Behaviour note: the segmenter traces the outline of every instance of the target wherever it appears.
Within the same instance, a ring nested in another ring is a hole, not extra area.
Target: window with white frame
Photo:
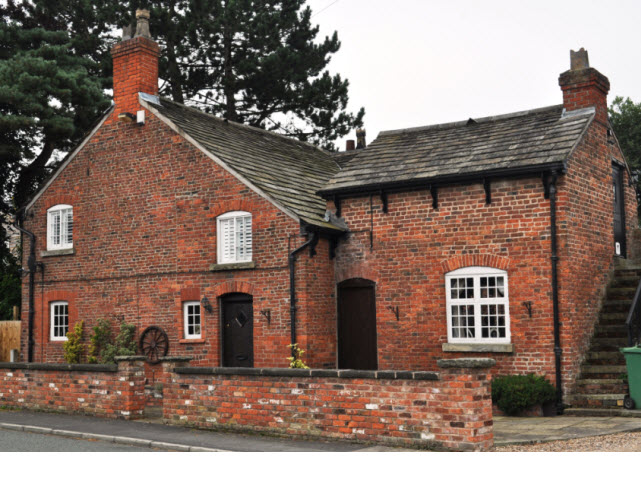
[[[199,339],[202,337],[201,322],[201,308],[199,302],[185,302],[183,305],[184,331],[184,335],[185,339]]]
[[[68,249],[73,247],[73,208],[69,205],[57,205],[48,209],[47,228],[47,250],[53,250]]]
[[[50,336],[51,340],[66,341],[69,325],[68,302],[59,301],[57,302],[52,302],[50,305],[51,316],[50,321]]]
[[[466,267],[447,273],[446,278],[448,342],[457,343],[510,343],[508,280],[507,272],[498,269],[486,267]]]
[[[252,260],[252,217],[249,212],[233,211],[224,214],[218,217],[217,222],[218,264],[249,262]]]

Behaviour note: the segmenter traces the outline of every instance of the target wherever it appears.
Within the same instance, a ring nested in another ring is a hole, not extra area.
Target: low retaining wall
[[[493,444],[491,389],[489,368],[495,364],[493,359],[455,359],[439,361],[440,372],[264,369],[232,368],[189,368],[184,361],[164,362],[165,375],[163,414],[165,421],[203,428],[271,433],[434,448],[481,451],[490,449]]]
[[[37,410],[87,414],[110,418],[141,418],[145,407],[144,384],[144,361],[134,357],[118,361],[118,365],[95,365],[19,363],[0,363],[0,406],[17,407]]]

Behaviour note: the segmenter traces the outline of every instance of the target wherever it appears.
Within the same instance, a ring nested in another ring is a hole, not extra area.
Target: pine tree
[[[231,120],[275,131],[333,149],[333,141],[362,125],[364,109],[355,114],[347,112],[349,82],[338,75],[331,76],[326,68],[333,54],[339,50],[340,44],[336,32],[320,42],[315,41],[319,28],[311,23],[312,12],[303,0],[164,0],[151,2],[151,33],[161,45],[160,74],[163,80],[161,94],[170,95],[175,101],[194,105]],[[131,10],[148,2],[131,2]]]

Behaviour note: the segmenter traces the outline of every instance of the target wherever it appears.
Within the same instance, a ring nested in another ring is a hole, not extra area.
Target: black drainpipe
[[[29,363],[33,362],[33,351],[34,341],[33,337],[34,319],[34,301],[35,277],[37,268],[36,257],[36,238],[33,233],[22,228],[19,225],[18,215],[17,214],[14,223],[15,228],[30,238],[30,251],[27,263],[29,276],[29,304],[28,327],[28,361]]]
[[[309,240],[294,250],[289,255],[290,290],[290,311],[291,333],[291,344],[293,345],[297,343],[296,328],[296,299],[295,276],[295,269],[296,255],[310,245],[315,244],[318,238],[318,232],[312,232]],[[292,348],[292,356],[295,356],[293,346]]]
[[[564,409],[563,404],[562,377],[561,373],[562,365],[562,350],[560,344],[559,300],[558,299],[558,274],[557,269],[559,257],[558,258],[557,239],[556,212],[556,188],[557,174],[553,173],[549,179],[548,190],[549,188],[551,232],[551,250],[552,284],[553,315],[554,331],[554,348],[555,360],[556,382],[556,406],[557,414],[562,414]]]

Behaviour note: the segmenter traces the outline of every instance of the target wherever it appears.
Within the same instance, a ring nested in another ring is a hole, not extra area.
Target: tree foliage
[[[609,109],[609,114],[613,129],[630,168],[636,175],[638,184],[638,176],[641,170],[641,103],[635,103],[629,98],[625,98],[617,96]]]
[[[317,43],[318,26],[311,24],[312,10],[300,0],[163,0],[147,2],[131,1],[130,10],[147,5],[151,7],[151,33],[162,46],[162,56],[160,60],[161,94],[171,96],[174,101],[190,104],[231,120],[275,131],[333,149],[333,141],[362,125],[363,109],[355,114],[347,112],[349,82],[337,74],[332,76],[326,69],[332,55],[340,49],[337,32]]]

